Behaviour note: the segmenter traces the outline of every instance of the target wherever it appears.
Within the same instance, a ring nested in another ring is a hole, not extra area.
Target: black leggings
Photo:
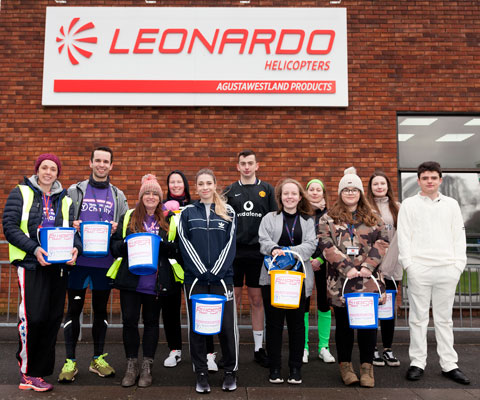
[[[389,320],[379,320],[380,324],[383,348],[391,348],[392,346],[394,334],[395,326],[395,318]],[[395,290],[396,288],[393,281],[385,278],[386,290]],[[399,283],[397,282],[397,288]]]
[[[335,315],[336,323],[335,337],[338,362],[352,362],[352,353],[354,341],[354,329],[350,328],[349,324],[347,311],[346,307],[333,307]],[[372,363],[376,341],[377,329],[357,329],[357,339],[360,352],[360,363]]]
[[[327,297],[327,282],[326,267],[326,263],[324,263],[320,266],[320,270],[314,272],[314,276],[317,296],[317,309],[322,312],[326,312],[330,310],[330,306]],[[310,297],[307,297],[305,305],[305,313],[309,312],[310,308]]]
[[[120,300],[122,313],[123,327],[123,338],[125,353],[127,358],[138,358],[138,352],[140,344],[140,336],[138,326],[141,310],[144,326],[142,345],[143,351],[143,357],[154,358],[158,343],[159,337],[159,320],[161,305],[161,298],[154,295],[125,290],[120,290]]]
[[[78,290],[68,288],[68,306],[64,324],[64,334],[66,349],[66,358],[75,359],[75,351],[80,331],[80,315],[84,306],[86,292],[87,288]],[[110,290],[92,290],[92,298],[93,318],[92,335],[94,343],[94,356],[99,356],[104,353],[105,338],[108,325],[107,318],[107,305],[110,293]]]
[[[304,351],[305,341],[305,327],[304,323],[305,297],[305,291],[303,287],[299,307],[296,309],[284,309],[275,307],[271,305],[271,285],[261,287],[263,301],[265,313],[266,329],[266,346],[270,364],[270,369],[280,369],[282,364],[282,349],[284,325],[286,319],[288,335],[288,345],[289,353],[288,362],[289,368],[302,368],[302,356]]]

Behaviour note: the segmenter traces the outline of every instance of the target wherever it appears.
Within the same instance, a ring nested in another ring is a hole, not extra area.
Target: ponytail
[[[225,220],[229,222],[233,219],[232,218],[228,213],[226,205],[227,204],[223,196],[222,196],[215,191],[214,194],[215,213],[220,217]]]

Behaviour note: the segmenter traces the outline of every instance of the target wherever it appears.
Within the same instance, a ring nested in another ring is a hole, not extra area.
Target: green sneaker
[[[114,376],[115,372],[115,371],[108,363],[104,358],[109,354],[107,353],[101,355],[97,358],[93,358],[89,367],[89,371],[97,374],[101,377],[107,377]]]
[[[76,362],[71,359],[66,359],[66,361],[60,373],[58,378],[58,382],[63,383],[70,383],[74,381],[75,380],[75,376],[78,372],[78,370],[76,367]]]

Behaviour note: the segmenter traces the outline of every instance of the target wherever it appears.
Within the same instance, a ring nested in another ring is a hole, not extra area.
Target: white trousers
[[[456,287],[461,274],[459,270],[453,266],[449,267],[429,267],[418,265],[413,265],[407,269],[408,295],[410,310],[409,317],[410,339],[409,354],[411,365],[424,369],[427,363],[427,329],[429,322],[429,310],[431,301],[434,322],[435,336],[437,344],[437,352],[439,356],[441,369],[446,372],[457,368],[458,356],[453,347],[454,343],[452,313]]]

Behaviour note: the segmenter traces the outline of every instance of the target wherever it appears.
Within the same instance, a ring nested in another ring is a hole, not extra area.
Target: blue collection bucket
[[[350,328],[355,329],[373,329],[378,328],[378,304],[380,295],[377,293],[362,292],[356,293],[344,293],[345,286],[348,279],[347,277],[343,286],[342,295],[345,299],[347,310]],[[371,276],[377,286],[380,294],[380,288],[375,278]]]
[[[54,264],[55,263],[65,263],[72,259],[72,253],[74,241],[75,228],[65,227],[48,227],[44,228],[40,228],[39,233],[41,246],[49,255],[44,257],[46,262]]]
[[[394,278],[392,277],[391,279],[395,287],[395,290],[386,290],[386,302],[379,305],[379,320],[390,320],[394,319],[395,315],[395,309],[396,295],[398,291],[398,288]]]
[[[90,257],[104,257],[108,255],[110,242],[111,228],[112,225],[108,222],[92,221],[89,221],[80,223],[80,230],[83,248],[83,256]]]
[[[125,240],[127,244],[129,271],[134,274],[139,275],[150,275],[157,272],[158,261],[160,244],[162,239],[157,235],[149,233],[136,233],[127,236]]]
[[[193,331],[198,334],[205,335],[214,335],[220,333],[223,320],[224,305],[227,300],[226,296],[210,294],[196,294],[190,296],[192,304],[192,319]]]

